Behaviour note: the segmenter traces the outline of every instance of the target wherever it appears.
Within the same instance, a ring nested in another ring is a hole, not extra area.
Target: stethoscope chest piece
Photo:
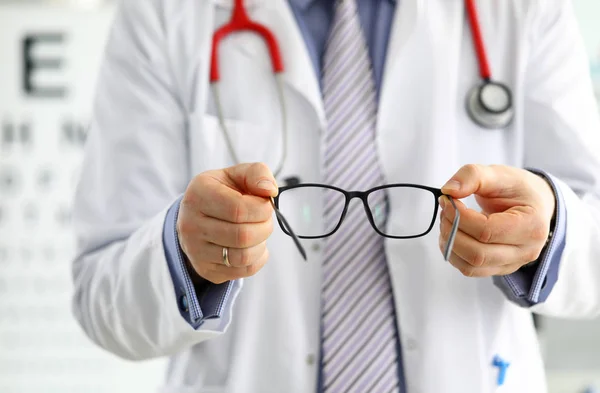
[[[485,128],[494,129],[504,128],[512,122],[514,115],[512,96],[509,88],[501,83],[487,81],[482,84],[474,87],[469,92],[466,105],[468,114],[474,122]]]

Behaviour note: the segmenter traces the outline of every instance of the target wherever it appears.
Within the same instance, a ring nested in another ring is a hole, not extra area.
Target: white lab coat
[[[257,276],[235,283],[223,317],[194,330],[181,316],[164,253],[162,237],[165,212],[196,173],[233,164],[216,119],[214,101],[207,86],[211,31],[229,18],[233,0],[126,0],[118,13],[101,70],[92,126],[74,211],[79,250],[74,265],[74,313],[87,334],[99,345],[121,357],[132,359],[173,356],[162,393],[308,393],[315,392],[319,343],[321,248],[319,241],[304,241],[310,262],[304,264],[292,242],[277,226],[269,242],[271,260]],[[489,131],[470,122],[463,106],[468,90],[480,80],[462,0],[401,0],[398,5],[389,46],[378,114],[377,144],[387,183],[408,182],[440,187],[462,164],[478,163],[540,168],[557,177],[567,208],[567,241],[560,265],[559,280],[547,301],[533,308],[537,313],[565,317],[593,317],[600,312],[600,126],[589,77],[586,58],[569,0],[479,0],[480,19],[495,78],[508,84],[514,92],[515,122],[505,130]],[[416,240],[387,240],[387,256],[394,289],[408,393],[458,392],[463,393],[512,392],[546,392],[543,365],[530,311],[510,302],[489,278],[468,279],[441,258],[437,224],[431,234]],[[281,153],[280,111],[266,50],[261,41],[248,33],[227,39],[221,48],[222,102],[237,151],[243,161],[262,161],[276,167]],[[271,28],[279,39],[286,68],[283,78],[290,128],[289,152],[282,177],[296,175],[303,181],[320,181],[320,136],[326,125],[318,82],[301,34],[286,0],[251,0],[251,15]],[[504,387],[496,387],[497,368],[491,365],[495,354],[510,362]],[[390,226],[404,218],[391,200]]]

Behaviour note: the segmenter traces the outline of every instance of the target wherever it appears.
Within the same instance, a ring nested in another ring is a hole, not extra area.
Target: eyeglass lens
[[[275,203],[273,198],[270,198],[270,201],[275,213],[278,220],[285,229],[285,232],[290,236],[291,236],[298,250],[305,261],[307,260],[307,256],[305,251],[297,236],[289,224],[286,219],[277,207]]]
[[[373,191],[368,195],[367,200],[369,209],[373,218],[373,222],[379,231],[387,236],[400,237],[409,237],[421,235],[427,232],[435,219],[436,201],[435,196],[431,191],[423,189],[410,187],[391,187]],[[389,205],[389,201],[394,201],[394,210],[401,219],[388,222]]]

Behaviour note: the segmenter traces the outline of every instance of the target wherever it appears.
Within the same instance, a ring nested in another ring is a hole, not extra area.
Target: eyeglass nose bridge
[[[361,199],[362,201],[365,197],[366,193],[365,191],[349,191],[351,192],[347,192],[347,202],[349,203],[352,199],[357,198]]]
[[[352,199],[357,198],[361,200],[364,209],[368,220],[376,231],[379,232],[375,225],[368,203],[367,196],[368,198],[368,191],[345,191],[346,197],[345,206],[343,211],[339,222],[338,227],[342,225],[343,221],[344,221],[351,203]]]

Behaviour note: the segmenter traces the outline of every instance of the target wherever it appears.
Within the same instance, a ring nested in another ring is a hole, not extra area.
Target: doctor
[[[569,318],[595,317],[600,310],[600,127],[583,48],[570,1],[356,0],[245,0],[249,17],[270,29],[279,44],[284,70],[275,77],[264,41],[248,31],[223,38],[218,51],[219,82],[210,88],[212,33],[232,19],[234,0],[125,0],[120,7],[107,45],[74,213],[78,251],[73,267],[76,290],[73,300],[75,316],[94,343],[121,357],[136,360],[167,356],[172,358],[162,392],[242,393],[385,392],[431,393],[546,392],[545,374],[530,312]],[[345,199],[331,190],[296,195],[284,209],[284,197],[302,188],[281,191],[279,205],[298,235],[321,237],[301,240],[309,256],[306,263],[277,223],[268,197],[299,180],[354,191],[401,183],[442,188],[443,198],[424,197],[419,187],[410,188],[411,197],[392,187],[368,200],[373,225],[358,200],[351,200],[346,216],[336,233],[324,237],[341,219]],[[461,219],[449,263],[441,255],[456,213],[447,196],[454,197]],[[283,97],[285,111],[280,110],[279,91]]]

